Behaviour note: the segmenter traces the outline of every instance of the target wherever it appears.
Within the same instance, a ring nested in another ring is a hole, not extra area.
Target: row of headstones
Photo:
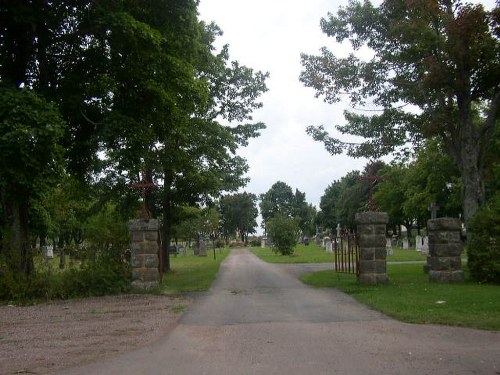
[[[429,253],[429,241],[428,236],[423,236],[417,235],[415,239],[415,250],[426,254]],[[402,248],[407,250],[411,248],[410,243],[410,242],[407,237],[402,240]],[[391,249],[393,245],[394,247],[394,240],[390,238],[386,238],[386,247]]]

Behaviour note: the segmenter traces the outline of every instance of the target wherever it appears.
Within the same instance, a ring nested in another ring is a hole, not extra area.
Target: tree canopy
[[[346,150],[350,155],[376,157],[393,152],[410,144],[419,146],[424,139],[439,137],[460,172],[463,184],[462,211],[467,222],[485,200],[483,178],[485,153],[497,125],[500,102],[500,7],[487,12],[481,4],[473,5],[457,0],[407,1],[385,0],[377,8],[369,1],[363,2],[352,0],[346,6],[341,8],[336,15],[330,14],[321,20],[322,31],[339,42],[349,41],[354,52],[344,59],[337,56],[324,46],[319,56],[302,54],[303,71],[299,79],[307,86],[316,90],[316,97],[322,96],[327,103],[336,103],[346,94],[354,108],[367,106],[380,113],[369,115],[354,111],[345,111],[346,125],[336,126],[341,133],[362,136],[366,141],[359,143],[347,143],[330,136],[323,126],[310,127],[306,130],[314,139],[323,142],[329,153],[336,154]],[[372,52],[371,57],[364,60],[358,52],[364,45]]]
[[[256,232],[258,211],[257,206],[257,196],[251,193],[243,192],[225,196],[220,199],[220,207],[222,223],[221,224],[224,235],[226,238],[237,233],[241,236],[241,240],[246,243],[248,240],[248,235]]]
[[[34,184],[43,185],[41,177],[58,162],[65,173],[97,186],[100,193],[112,191],[119,208],[136,196],[127,186],[141,178],[141,171],[147,180],[160,182],[157,191],[146,196],[148,205],[161,221],[164,250],[168,248],[173,224],[181,207],[188,205],[202,205],[215,199],[224,191],[235,191],[247,182],[245,175],[248,168],[246,161],[237,155],[238,148],[246,146],[251,138],[258,136],[265,125],[253,122],[252,112],[263,105],[258,99],[267,89],[265,82],[269,74],[254,70],[230,59],[228,45],[216,51],[215,40],[222,32],[216,25],[199,21],[196,0],[136,0],[96,2],[85,0],[64,0],[56,2],[2,2],[0,6],[0,81],[2,96],[23,97],[24,102],[16,104],[8,116],[3,112],[0,138],[5,139],[10,123],[24,137],[23,146],[27,150],[25,166],[45,165],[32,174]],[[22,114],[21,108],[33,115],[29,121],[15,122],[13,113]],[[20,173],[16,164],[11,161],[0,173],[14,175]],[[6,219],[9,208],[5,199],[2,204],[3,226],[15,229]],[[45,147],[37,156],[26,148],[31,143],[37,147]],[[24,226],[29,227],[28,212],[20,216]],[[0,178],[2,194],[9,188],[5,179]],[[58,182],[56,178],[50,181],[53,189]],[[21,235],[26,243],[29,236],[27,232]],[[64,163],[58,152],[64,149]],[[1,149],[7,153],[13,144]],[[168,257],[164,263],[169,268]]]

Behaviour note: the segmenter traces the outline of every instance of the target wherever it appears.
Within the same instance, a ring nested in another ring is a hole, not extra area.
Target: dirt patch
[[[31,306],[0,306],[0,374],[50,374],[60,370],[118,354],[152,343],[165,335],[174,328],[184,309],[191,303],[191,299],[162,296],[139,295],[123,295],[48,303]]]

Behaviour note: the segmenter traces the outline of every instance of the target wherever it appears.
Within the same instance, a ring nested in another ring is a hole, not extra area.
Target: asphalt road
[[[500,374],[500,337],[499,333],[452,327],[404,324],[393,320],[358,303],[348,296],[335,290],[317,289],[302,284],[296,277],[301,271],[321,268],[325,266],[275,265],[267,264],[245,250],[234,250],[223,263],[217,279],[208,293],[198,298],[184,315],[179,324],[171,333],[158,343],[109,360],[65,371],[65,375],[86,374],[277,374],[420,374]]]

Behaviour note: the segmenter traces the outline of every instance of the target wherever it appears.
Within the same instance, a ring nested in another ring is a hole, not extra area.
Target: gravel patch
[[[0,306],[0,374],[51,374],[63,369],[102,359],[153,343],[171,331],[176,325],[182,313],[191,303],[191,299],[166,296],[138,295],[121,295],[46,303],[29,306],[20,306],[4,305]]]

